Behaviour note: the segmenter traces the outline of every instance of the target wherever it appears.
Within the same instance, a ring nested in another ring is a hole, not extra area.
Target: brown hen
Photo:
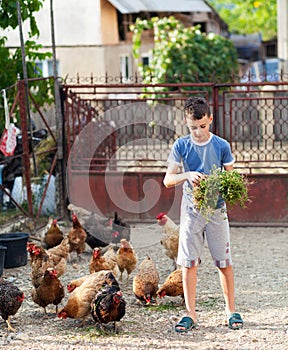
[[[149,305],[155,296],[156,298],[156,292],[158,289],[159,278],[159,274],[156,268],[154,261],[148,256],[140,263],[138,271],[133,280],[133,292],[137,299]]]
[[[90,273],[99,272],[97,271],[106,270],[111,270],[115,275],[117,272],[117,257],[114,251],[114,250],[113,246],[110,246],[103,256],[100,248],[94,248],[90,261],[89,265],[89,269]]]
[[[122,276],[124,271],[126,270],[127,274],[127,282],[129,279],[129,277],[131,273],[135,270],[137,263],[137,256],[130,242],[128,242],[124,237],[120,242],[121,245],[117,252],[117,263],[121,274],[120,276],[120,280],[122,280]]]
[[[67,289],[68,293],[70,293],[74,291],[75,289],[76,288],[80,286],[85,280],[90,279],[91,283],[93,283],[93,279],[96,280],[100,277],[99,276],[98,272],[94,272],[94,273],[86,275],[83,276],[76,279],[70,281],[67,285]]]
[[[57,271],[58,275],[58,277],[62,276],[66,271],[67,267],[67,261],[69,254],[70,248],[69,239],[70,238],[67,237],[63,238],[60,244],[52,248],[47,250],[47,254],[49,258],[50,264],[51,267],[55,267]]]
[[[98,271],[96,279],[87,279],[78,287],[70,294],[67,302],[65,306],[59,311],[58,316],[60,318],[67,319],[65,318],[82,319],[83,325],[88,315],[89,316],[91,313],[91,303],[96,294],[106,280],[105,277],[108,271]]]
[[[64,292],[64,288],[57,276],[57,271],[53,268],[49,268],[45,271],[44,275],[39,283],[38,287],[32,290],[31,295],[34,302],[40,306],[44,308],[45,315],[46,313],[46,307],[50,304],[56,305],[56,313],[58,313],[58,306],[64,297],[65,293]]]
[[[85,243],[87,235],[84,229],[78,219],[76,215],[77,214],[72,214],[72,227],[68,233],[69,242],[70,246],[70,252],[76,251],[77,255],[78,256],[85,251]]]
[[[156,293],[158,297],[162,298],[165,296],[169,296],[173,297],[180,296],[182,297],[182,302],[184,299],[184,295],[182,279],[182,272],[180,269],[176,269],[178,270],[173,271],[166,279],[163,284],[157,291]]]
[[[57,223],[57,219],[51,220],[53,220],[50,227],[46,233],[45,232],[44,240],[47,249],[53,248],[54,247],[61,243],[61,242],[64,237],[63,233],[60,229]]]

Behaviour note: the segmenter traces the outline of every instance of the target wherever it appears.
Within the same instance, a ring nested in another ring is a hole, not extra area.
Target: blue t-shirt
[[[235,160],[232,154],[230,144],[224,139],[211,133],[208,141],[200,144],[195,142],[192,138],[190,134],[180,138],[175,141],[168,157],[168,163],[182,165],[185,172],[190,171],[195,171],[209,175],[214,166],[222,170],[224,166],[232,165]],[[192,194],[193,188],[188,181],[185,181],[183,185],[183,195],[193,204]],[[223,206],[223,199],[219,198],[216,208]]]

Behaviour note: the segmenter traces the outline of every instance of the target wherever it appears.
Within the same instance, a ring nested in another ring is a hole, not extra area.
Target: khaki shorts
[[[177,264],[184,267],[190,268],[199,264],[206,236],[208,246],[215,265],[220,268],[225,268],[232,264],[230,241],[230,229],[225,206],[220,209],[216,209],[214,213],[209,220],[202,215],[186,201],[185,197],[183,197],[181,207],[180,231]]]

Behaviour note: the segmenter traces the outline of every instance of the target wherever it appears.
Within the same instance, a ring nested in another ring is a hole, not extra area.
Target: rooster
[[[127,282],[129,279],[129,277],[131,273],[135,270],[137,263],[137,256],[130,242],[129,242],[124,238],[122,238],[120,242],[121,245],[117,252],[117,263],[121,274],[120,276],[120,280],[122,280],[122,275],[125,270],[126,270],[127,274]]]
[[[78,256],[85,251],[85,243],[87,235],[84,229],[78,219],[76,215],[77,214],[72,214],[72,220],[73,226],[68,233],[69,242],[70,246],[70,252],[76,251],[77,255]]]
[[[5,320],[8,326],[8,331],[11,331],[15,332],[15,330],[11,325],[10,320],[11,316],[15,315],[21,306],[25,297],[24,298],[24,293],[15,285],[12,282],[6,281],[2,278],[0,278],[0,313],[1,317]]]
[[[106,270],[112,270],[116,275],[117,269],[117,257],[114,251],[114,250],[113,246],[110,246],[103,256],[100,248],[94,248],[90,261],[89,265],[89,269],[90,273],[99,272],[97,271]]]
[[[106,275],[106,281],[96,295],[91,304],[91,315],[95,322],[102,324],[106,324],[110,322],[114,322],[114,331],[116,331],[116,322],[121,320],[124,317],[126,308],[126,303],[124,299],[118,283],[113,274],[111,272]]]
[[[40,282],[37,288],[33,289],[31,293],[32,298],[35,303],[44,308],[44,313],[46,314],[46,307],[50,304],[56,305],[56,315],[58,312],[58,305],[64,297],[64,288],[57,276],[57,271],[53,268],[48,268],[45,272],[43,277]]]
[[[64,236],[57,223],[57,219],[52,220],[52,221],[51,225],[46,233],[45,232],[44,240],[47,249],[52,248],[60,244]]]
[[[156,292],[158,289],[159,279],[159,275],[154,262],[148,255],[141,263],[136,274],[133,279],[133,292],[137,299],[141,301],[146,303],[146,305],[150,304],[156,296]]]
[[[179,235],[179,226],[174,223],[166,214],[167,213],[160,213],[157,217],[158,224],[163,227],[162,228],[163,236],[160,242],[163,246],[165,249],[165,254],[173,261],[173,265],[175,269],[177,268],[177,264],[176,262],[178,253]]]
[[[177,296],[181,296],[183,302],[184,300],[184,296],[182,278],[182,270],[178,269],[169,274],[169,275],[164,282],[162,286],[158,289],[156,293],[158,297],[162,298],[165,296],[170,296],[174,297]]]

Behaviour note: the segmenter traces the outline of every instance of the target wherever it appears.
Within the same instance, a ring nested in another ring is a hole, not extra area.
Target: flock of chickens
[[[58,317],[64,319],[68,318],[81,319],[83,324],[88,316],[92,316],[93,320],[103,328],[103,325],[112,322],[116,332],[116,323],[122,319],[126,310],[126,303],[120,285],[123,281],[123,274],[126,273],[126,283],[128,283],[130,275],[135,269],[132,286],[135,297],[144,305],[157,302],[156,297],[173,296],[183,296],[182,275],[181,270],[177,268],[176,262],[179,233],[178,226],[164,213],[159,214],[157,218],[158,224],[162,226],[163,232],[161,243],[165,249],[166,255],[173,261],[175,268],[159,289],[159,274],[154,261],[148,256],[138,264],[137,255],[130,241],[130,226],[115,213],[114,220],[103,221],[97,220],[92,221],[87,212],[87,220],[81,218],[81,224],[78,218],[79,212],[77,207],[70,207],[72,214],[72,227],[66,235],[60,230],[56,219],[53,220],[43,239],[45,246],[29,241],[26,246],[30,259],[32,289],[31,294],[32,300],[43,309],[45,315],[47,305],[55,305]],[[12,283],[0,277],[0,314],[7,323],[9,332],[14,330],[10,322],[10,317],[16,314],[24,299],[24,293]],[[69,296],[65,305],[59,311],[58,308],[65,295],[65,289],[61,281],[61,276],[65,274],[73,252],[77,253],[77,260],[81,259],[81,255],[85,250],[86,243],[92,250],[89,266],[89,274],[72,280],[67,284],[66,289]]]

